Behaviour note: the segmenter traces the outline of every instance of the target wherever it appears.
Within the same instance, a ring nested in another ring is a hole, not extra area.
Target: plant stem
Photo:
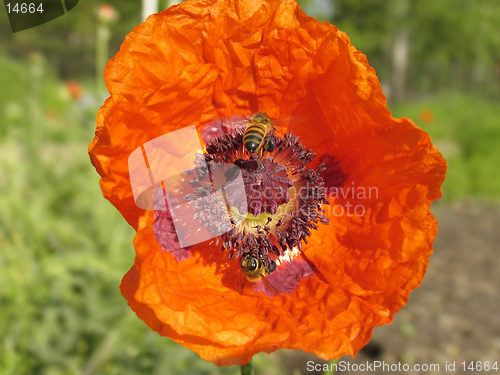
[[[159,8],[158,0],[143,0],[142,3],[142,17],[143,21],[150,15],[154,13],[157,13]]]
[[[332,360],[328,362],[328,366],[329,370],[324,371],[323,375],[334,375],[336,371],[337,367],[338,359],[334,360]]]
[[[29,85],[28,101],[29,119],[28,144],[27,151],[29,156],[29,160],[36,164],[38,164],[40,152],[39,148],[43,143],[45,125],[42,111],[42,86],[44,71],[44,58],[42,54],[38,52],[35,52],[30,55],[29,78],[30,86]]]
[[[106,64],[108,60],[109,42],[111,34],[108,25],[100,21],[97,27],[96,54],[96,95],[100,101],[101,97],[107,93],[103,75]]]
[[[254,370],[252,362],[252,360],[251,360],[245,365],[241,366],[241,375],[254,375]]]

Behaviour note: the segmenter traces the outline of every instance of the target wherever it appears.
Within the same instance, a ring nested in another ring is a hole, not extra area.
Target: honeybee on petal
[[[246,127],[243,137],[243,144],[245,148],[250,154],[257,154],[265,152],[263,151],[273,152],[275,148],[275,141],[272,135],[277,131],[269,116],[263,112],[256,112],[248,119],[236,119],[238,120],[231,119],[228,121],[222,121],[224,126],[231,129]]]
[[[269,265],[266,265],[264,259],[261,257],[257,258],[248,253],[242,256],[240,261],[241,267],[247,279],[252,282],[256,282],[272,272],[276,269],[276,263],[270,260]]]
[[[274,138],[270,136],[271,130],[275,132],[276,128],[267,114],[263,112],[257,112],[250,117],[248,124],[243,137],[243,145],[250,154],[257,154],[261,150],[270,152],[274,151],[275,145]]]
[[[280,293],[269,280],[265,277],[276,270],[276,262],[271,260],[267,266],[262,257],[255,257],[247,253],[242,256],[241,259],[240,264],[246,279],[249,283],[243,286],[251,290],[264,292],[270,297],[279,295]],[[260,281],[262,281],[262,285],[256,284]]]

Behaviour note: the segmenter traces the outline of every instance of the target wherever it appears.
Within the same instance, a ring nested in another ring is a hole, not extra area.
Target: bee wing
[[[211,121],[220,123],[221,126],[226,128],[229,129],[238,129],[244,127],[248,125],[248,119],[242,118],[220,117],[216,117]]]
[[[308,121],[308,118],[305,116],[289,116],[287,117],[282,117],[270,120],[272,121],[272,122],[278,130],[282,132],[286,132],[292,130],[293,130],[294,126],[296,126],[299,124],[304,123]]]
[[[248,119],[235,117],[234,118],[226,117],[214,117],[207,121],[206,121],[202,127],[202,137],[205,144],[209,143],[214,139],[222,136],[226,134],[233,134],[237,133],[238,129],[242,129],[248,125]]]
[[[277,296],[281,294],[271,283],[271,282],[266,279],[266,276],[262,276],[258,281],[254,282],[247,280],[245,276],[241,279],[240,292],[243,294],[249,294],[250,291],[257,292],[265,294],[269,297]]]
[[[271,297],[277,296],[281,294],[266,277],[263,277],[261,278],[263,286],[265,289],[264,293]]]

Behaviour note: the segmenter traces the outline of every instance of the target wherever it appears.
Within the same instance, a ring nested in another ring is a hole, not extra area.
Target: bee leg
[[[281,133],[281,131],[277,130],[277,129],[273,123],[271,123],[272,129],[273,129],[275,133]]]
[[[265,270],[269,273],[267,274],[271,274],[274,271],[276,270],[276,265],[275,261],[271,260],[270,261],[268,267],[267,265],[267,270]]]
[[[270,153],[274,151],[276,146],[274,138],[268,135],[266,136],[267,140],[265,144],[265,147],[266,151],[270,152]]]

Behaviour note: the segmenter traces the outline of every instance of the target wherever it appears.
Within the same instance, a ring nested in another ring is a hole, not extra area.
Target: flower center
[[[229,230],[218,237],[216,243],[229,252],[229,258],[240,258],[242,268],[258,267],[260,262],[263,275],[272,272],[280,258],[302,249],[302,242],[307,243],[307,237],[311,235],[311,229],[317,229],[319,223],[328,224],[328,219],[323,216],[322,204],[328,204],[323,181],[319,174],[323,166],[314,171],[306,165],[313,160],[315,155],[300,144],[299,137],[287,132],[282,138],[270,131],[269,135],[275,145],[273,151],[261,150],[257,153],[250,153],[245,146],[245,128],[235,130],[233,134],[226,134],[210,140],[206,146],[206,153],[198,156],[198,165],[206,164],[208,168],[194,168],[189,173],[198,175],[190,182],[197,193],[184,197],[197,206],[196,216],[200,221],[204,221],[211,232],[221,227],[212,211],[214,206],[208,197],[207,190],[220,191],[231,223]],[[212,183],[209,188],[198,183],[206,177],[208,169]]]
[[[307,237],[311,235],[311,229],[317,229],[319,224],[329,224],[328,220],[323,214],[322,204],[328,204],[326,187],[319,172],[328,172],[322,162],[315,170],[307,166],[316,155],[301,145],[299,138],[290,132],[278,137],[271,126],[265,131],[249,126],[232,129],[230,134],[224,134],[212,124],[202,132],[206,145],[206,153],[196,154],[195,167],[184,171],[182,176],[163,181],[154,196],[155,220],[153,227],[156,237],[162,248],[173,253],[178,262],[189,257],[189,246],[216,237],[216,245],[228,253],[228,259],[236,259],[247,280],[254,283],[277,270],[271,277],[279,291],[289,293],[298,283],[298,279],[312,275],[313,270],[304,259],[298,262],[304,241],[307,245]],[[249,121],[257,115],[270,121],[266,114],[257,113]]]

